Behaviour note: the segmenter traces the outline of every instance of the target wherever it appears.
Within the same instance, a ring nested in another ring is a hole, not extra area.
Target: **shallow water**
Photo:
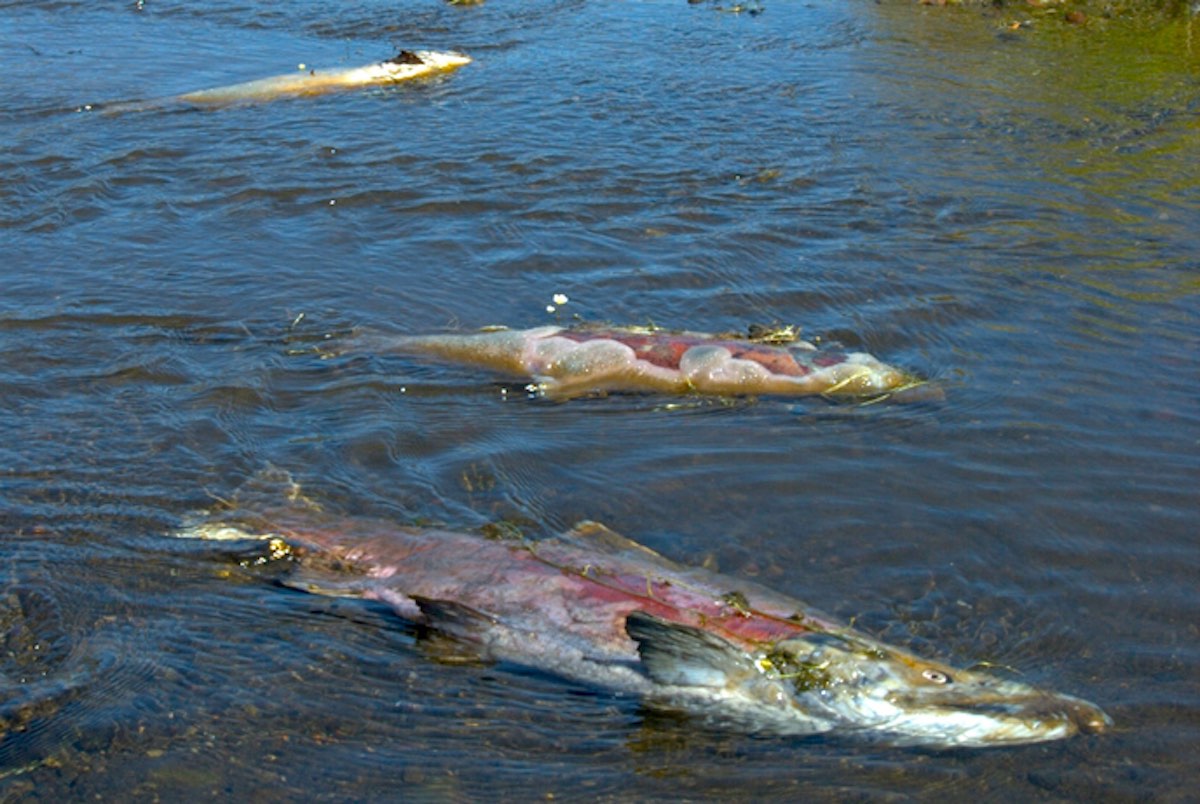
[[[1200,438],[1198,301],[1200,42],[1185,25],[1106,20],[1007,31],[1005,14],[886,3],[767,4],[763,15],[717,13],[712,4],[560,2],[455,6],[438,3],[165,4],[149,0],[141,8],[68,2],[0,3],[0,60],[6,73],[0,160],[0,401],[0,556],[0,794],[35,799],[232,794],[270,798],[630,798],[1184,800],[1194,794],[1200,722],[1196,521]],[[892,642],[963,664],[983,660],[1018,669],[1026,681],[1097,701],[1117,722],[1113,733],[1005,751],[941,752],[722,733],[520,667],[445,664],[382,607],[293,593],[224,550],[167,537],[180,522],[270,464],[287,469],[329,507],[466,529],[507,519],[536,537],[594,518],[674,558],[770,584]],[[863,406],[777,399],[725,403],[620,395],[557,404],[525,397],[518,382],[409,358],[355,352],[351,333],[422,333],[496,323],[530,326],[578,317],[714,331],[782,321],[936,379],[944,402]],[[207,111],[177,108],[118,115],[76,110],[89,103],[166,95],[313,66],[349,66],[386,58],[394,47],[465,50],[477,62],[442,81]],[[561,291],[572,300],[552,315],[544,307]]]

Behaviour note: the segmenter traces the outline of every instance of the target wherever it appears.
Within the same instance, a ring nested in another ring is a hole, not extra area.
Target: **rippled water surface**
[[[90,3],[0,2],[0,132],[0,573],[0,796],[39,799],[235,795],[271,798],[594,798],[1185,800],[1195,795],[1200,727],[1198,558],[1200,202],[1200,35],[1183,22],[1094,19],[1073,27],[1046,16],[1015,32],[1006,13],[924,7],[907,2],[766,3],[762,15],[719,13],[713,3],[503,2],[461,7],[438,2]],[[505,520],[538,537],[594,517],[674,558],[765,583],[923,654],[1016,668],[1025,680],[1097,701],[1116,720],[1112,733],[1017,749],[954,753],[724,733],[522,667],[445,663],[383,607],[290,592],[233,552],[168,536],[184,520],[271,464],[289,470],[312,496],[341,511],[469,529]],[[777,322],[866,350],[937,381],[946,400],[910,405],[767,399],[724,403],[618,395],[556,403],[529,398],[500,376],[354,349],[353,332],[406,333],[551,323],[558,316],[716,331]],[[176,106],[108,115],[85,104],[162,96],[314,66],[350,66],[386,58],[397,48],[463,49],[476,63],[440,81],[205,111]],[[572,299],[553,314],[544,309],[556,292]]]

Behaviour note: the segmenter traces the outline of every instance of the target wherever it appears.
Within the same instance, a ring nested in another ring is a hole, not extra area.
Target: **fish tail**
[[[435,357],[461,364],[493,369],[517,375],[527,374],[531,369],[526,350],[533,341],[559,331],[559,327],[548,327],[535,330],[512,330],[497,328],[466,334],[447,334],[443,335],[376,337],[367,342],[373,344],[379,351]]]
[[[300,485],[288,471],[270,465],[256,473],[236,490],[232,497],[227,498],[213,494],[214,504],[208,508],[191,513],[174,533],[175,537],[217,541],[230,541],[287,539],[287,523],[302,515],[308,519],[321,510],[321,506],[303,493]]]

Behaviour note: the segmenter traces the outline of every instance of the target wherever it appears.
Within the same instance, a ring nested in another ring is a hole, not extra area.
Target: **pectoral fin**
[[[750,658],[746,653],[720,637],[695,627],[670,622],[637,610],[627,616],[626,632],[637,643],[638,651],[647,674],[656,682],[670,685],[721,688],[755,670]]]
[[[481,642],[488,631],[496,626],[497,618],[466,605],[453,601],[412,596],[412,600],[416,603],[425,621],[427,627],[446,635],[466,641]]]
[[[424,625],[428,630],[420,641],[424,652],[432,659],[444,664],[471,664],[486,663],[492,659],[486,640],[488,633],[498,625],[495,617],[455,601],[434,599],[412,596],[425,621]]]

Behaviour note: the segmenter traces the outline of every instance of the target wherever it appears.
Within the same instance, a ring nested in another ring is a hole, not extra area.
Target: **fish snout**
[[[472,59],[465,54],[454,51],[417,51],[415,55],[424,63],[442,70],[452,69],[464,66],[471,63]]]
[[[1080,733],[1089,734],[1101,734],[1110,729],[1114,724],[1113,719],[1097,706],[1081,699],[1068,696],[1062,696],[1066,703],[1067,715],[1074,723]]]
[[[1102,733],[1113,725],[1112,719],[1097,706],[1087,701],[1067,695],[1045,692],[1032,699],[1019,703],[1016,707],[1024,718],[1040,720],[1047,722],[1061,721],[1075,732],[1090,734]]]
[[[1065,736],[1076,733],[1087,734],[1101,734],[1113,725],[1112,719],[1096,705],[1072,696],[1048,692],[1039,692],[1028,698],[1003,701],[982,702],[973,707],[978,712],[993,712],[1000,715],[999,720],[1022,725],[1016,732],[1027,732],[1033,740],[1054,736]],[[1008,739],[1009,729],[1002,727],[999,732],[1002,736],[1001,741]],[[1043,734],[1041,738],[1033,735]]]

